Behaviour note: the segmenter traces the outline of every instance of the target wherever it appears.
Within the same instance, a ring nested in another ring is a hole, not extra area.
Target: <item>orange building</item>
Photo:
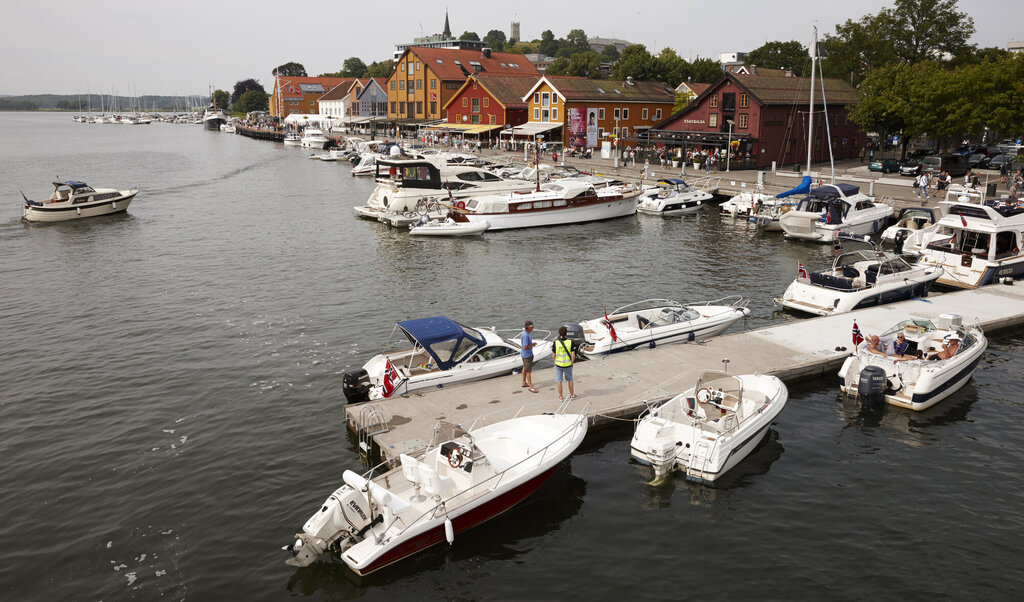
[[[320,77],[276,76],[269,103],[269,111],[272,116],[278,117],[282,120],[292,113],[309,114],[319,114],[318,99],[334,88],[344,84],[346,89],[354,82],[356,78]]]

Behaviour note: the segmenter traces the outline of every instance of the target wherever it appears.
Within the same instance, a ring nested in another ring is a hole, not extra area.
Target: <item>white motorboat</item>
[[[773,376],[753,374],[733,375],[715,370],[706,370],[701,373],[696,386],[641,415],[630,445],[632,456],[643,463],[652,465],[657,478],[675,469],[681,470],[688,479],[710,482],[720,478],[750,453],[766,437],[771,423],[783,408],[788,398],[788,391],[781,380]]]
[[[782,295],[782,305],[787,308],[822,316],[848,312],[854,310],[926,296],[929,288],[942,274],[942,270],[933,266],[909,263],[901,254],[885,251],[867,239],[854,238],[840,235],[840,240],[856,241],[863,247],[842,253],[835,258],[829,270],[807,272],[801,263],[798,267],[797,276]]]
[[[413,346],[393,351],[387,351],[372,358],[360,369],[344,373],[342,390],[349,403],[380,399],[510,374],[522,367],[521,348],[518,336],[523,330],[496,330],[492,328],[471,328],[442,316],[397,322],[396,327]],[[537,362],[551,354],[551,332],[535,329],[532,334],[537,345],[534,349],[534,358]]]
[[[487,222],[479,223],[470,222],[459,212],[452,212],[445,219],[430,219],[425,215],[418,221],[410,226],[410,235],[417,236],[444,237],[479,236],[490,226]]]
[[[845,393],[861,396],[867,404],[877,404],[883,400],[889,404],[916,410],[924,410],[953,394],[971,378],[987,346],[987,340],[979,327],[963,327],[961,315],[943,313],[935,322],[922,318],[905,319],[879,336],[880,341],[890,351],[899,334],[908,345],[900,356],[872,353],[864,343],[845,361],[839,372],[841,390]],[[951,348],[951,341],[954,337],[959,341],[951,357],[929,361],[929,356]]]
[[[719,335],[740,319],[750,314],[746,299],[736,296],[698,304],[686,304],[664,299],[649,299],[620,307],[604,317],[580,322],[580,327],[584,338],[583,351],[588,354],[604,354],[635,349],[640,346],[653,347],[660,344],[704,339]]]
[[[289,146],[301,146],[301,136],[297,133],[293,132],[289,132],[284,135],[283,141],[284,145]]]
[[[221,125],[228,121],[228,115],[222,110],[217,108],[212,104],[205,109],[202,119],[202,122],[205,129],[215,131],[219,130]]]
[[[759,203],[763,204],[771,202],[774,197],[770,194],[763,191],[763,186],[759,185],[756,191],[746,191],[732,197],[719,205],[720,212],[735,217],[739,216],[743,217],[755,215],[757,204]]]
[[[42,222],[63,221],[123,212],[138,193],[138,189],[119,190],[115,189],[95,189],[80,181],[69,180],[60,182],[53,182],[55,189],[47,201],[33,201],[23,195],[24,202],[22,216],[25,221]]]
[[[507,511],[537,490],[582,442],[587,430],[589,405],[577,414],[566,414],[564,405],[552,413],[518,415],[530,410],[523,407],[514,418],[488,424],[481,418],[467,428],[439,421],[425,453],[418,455],[400,454],[400,466],[386,472],[378,466],[361,476],[347,469],[343,475],[344,485],[330,495],[304,525],[295,542],[283,548],[292,555],[285,563],[298,567],[309,566],[327,550],[335,552],[352,571],[364,576],[444,541],[453,542],[456,535]]]
[[[358,162],[353,165],[351,172],[351,176],[371,176],[375,174],[377,170],[377,166],[378,154],[370,152],[364,152],[359,155]],[[359,215],[359,208],[356,208],[357,215]]]
[[[678,215],[695,212],[714,198],[712,194],[698,187],[688,185],[684,180],[677,178],[664,178],[659,180],[656,189],[645,191],[641,196],[637,211],[641,213],[666,216]]]
[[[308,148],[324,149],[330,142],[320,129],[309,127],[307,127],[300,139],[301,146]]]
[[[230,121],[220,125],[220,131],[227,133],[236,133],[236,128],[235,124]]]
[[[941,215],[941,210],[924,207],[907,207],[901,209],[893,224],[884,230],[881,235],[881,240],[885,242],[896,243],[897,237],[902,241],[916,231],[928,229],[936,225]]]
[[[354,208],[356,216],[379,220],[394,227],[405,227],[416,221],[424,214],[431,218],[443,218],[447,210],[443,207],[434,204],[450,200],[456,202],[474,196],[533,190],[535,185],[521,180],[503,178],[487,169],[462,162],[451,165],[443,155],[436,155],[432,158],[400,158],[376,159],[374,171],[377,185],[364,206]],[[425,208],[429,203],[435,208],[431,212]]]
[[[959,201],[942,201],[940,205],[943,213],[935,228],[914,232],[907,238],[905,247],[920,249],[919,263],[938,267],[944,270],[937,283],[947,287],[968,289],[986,285],[1008,278],[1024,278],[1024,244],[1021,239],[1024,228],[1024,208],[1014,204],[1000,204],[984,205]]]
[[[806,194],[810,191],[811,180],[810,176],[804,176],[800,184],[794,188],[770,197],[756,199],[748,211],[749,215],[748,220],[756,225],[761,231],[782,232],[780,221],[781,215],[795,209],[798,203],[789,197]]]
[[[491,230],[498,230],[570,224],[609,219],[633,215],[638,211],[636,199],[642,191],[630,185],[614,186],[595,189],[591,182],[574,179],[564,179],[543,184],[540,190],[532,192],[515,192],[505,195],[473,197],[466,202],[465,209],[466,217],[471,221],[479,223],[488,222]]]
[[[788,237],[820,242],[832,242],[840,231],[848,234],[857,235],[874,234],[885,227],[894,210],[890,205],[875,202],[873,198],[859,192],[859,187],[845,183],[840,183],[821,186],[810,191],[809,195],[800,201],[797,208],[780,215],[779,224]]]

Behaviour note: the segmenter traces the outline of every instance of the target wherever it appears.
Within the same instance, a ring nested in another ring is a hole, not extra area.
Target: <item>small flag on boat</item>
[[[453,196],[450,187],[449,183],[446,179],[445,184],[445,186],[447,190],[448,196],[449,201],[453,201]]]
[[[807,272],[802,264],[802,262],[798,262],[798,278],[804,278],[804,279],[808,278],[808,276]]]
[[[855,320],[853,326],[852,333],[852,337],[853,345],[856,346],[860,344],[864,339],[858,326]]]
[[[382,392],[384,398],[389,398],[395,390],[400,379],[399,373],[397,371],[387,358],[382,383]]]
[[[965,218],[962,213],[959,215],[961,219],[962,224],[965,229],[968,225]]]
[[[609,331],[611,335],[613,342],[617,340],[617,335],[615,330],[608,316],[606,308],[604,310],[605,324]]]

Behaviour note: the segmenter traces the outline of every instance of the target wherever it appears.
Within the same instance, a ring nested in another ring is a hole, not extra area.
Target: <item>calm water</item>
[[[361,582],[336,561],[298,570],[285,566],[280,548],[359,460],[343,423],[340,375],[380,350],[396,320],[444,313],[468,324],[513,327],[530,317],[542,328],[600,315],[601,309],[648,297],[698,300],[739,293],[752,298],[750,328],[789,319],[771,308],[801,261],[814,266],[829,250],[757,234],[710,211],[682,219],[632,218],[582,226],[489,234],[481,240],[419,240],[352,217],[351,207],[366,201],[372,182],[350,177],[348,166],[307,160],[305,151],[179,125],[136,126],[74,124],[68,115],[0,114],[0,383],[0,510],[0,594],[7,600],[228,599],[663,599],[687,597],[798,599],[1021,598],[1024,462],[1024,335],[997,335],[971,384],[923,414],[891,408],[872,415],[840,397],[834,377],[795,385],[769,441],[714,488],[674,480],[659,489],[646,486],[650,472],[628,461],[629,427],[601,434],[585,444],[539,494],[498,520],[458,537],[452,549],[437,548]],[[127,215],[29,227],[20,221],[19,188],[32,198],[48,195],[53,177],[82,179],[95,186],[142,187]]]

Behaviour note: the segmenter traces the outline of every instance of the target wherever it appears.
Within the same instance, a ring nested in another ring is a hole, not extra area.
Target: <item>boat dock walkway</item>
[[[965,325],[978,323],[987,333],[1024,324],[1024,282],[1013,285],[996,284],[973,290],[952,292],[831,316],[795,320],[773,326],[721,336],[697,343],[663,345],[591,359],[574,365],[574,374],[579,408],[590,402],[591,429],[635,418],[650,404],[661,402],[693,385],[702,369],[722,369],[727,358],[729,373],[770,373],[788,382],[837,372],[852,347],[851,335],[854,319],[864,335],[879,334],[910,316],[934,319],[941,313],[961,314]],[[345,406],[347,427],[372,445],[373,455],[385,461],[426,445],[438,419],[468,425],[478,416],[506,408],[511,412],[525,403],[543,401],[533,412],[552,411],[558,404],[550,359],[533,372],[533,383],[541,392],[533,395],[520,386],[521,376],[517,374],[379,401]]]

